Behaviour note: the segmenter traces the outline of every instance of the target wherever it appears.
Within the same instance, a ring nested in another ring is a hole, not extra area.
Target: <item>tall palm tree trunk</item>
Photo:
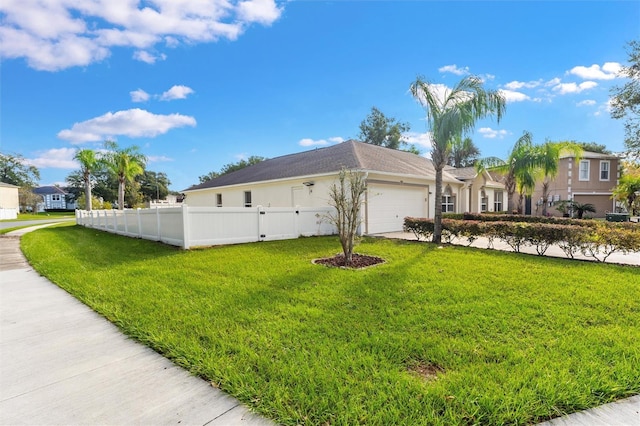
[[[435,203],[434,224],[433,243],[441,243],[442,235],[442,193],[443,165],[437,164],[439,165],[434,164],[436,169],[435,184]]]
[[[85,187],[85,210],[87,211],[91,211],[92,209],[92,201],[91,186],[90,177],[89,173],[85,173],[84,179]]]
[[[124,179],[120,178],[119,180],[118,193],[118,207],[119,211],[124,209],[124,204],[125,184]]]

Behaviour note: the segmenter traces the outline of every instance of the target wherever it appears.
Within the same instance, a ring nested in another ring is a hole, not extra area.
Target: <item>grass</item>
[[[44,212],[42,213],[22,213],[18,214],[18,219],[13,219],[1,220],[0,222],[14,222],[36,220],[51,219],[74,218],[76,213],[72,212]]]
[[[460,247],[367,238],[357,246],[357,252],[383,257],[388,263],[360,271],[333,269],[311,264],[311,260],[339,252],[338,239],[329,237],[237,245],[184,252],[158,243],[121,237],[76,226],[65,226],[37,231],[23,236],[22,247],[34,268],[118,325],[128,334],[253,407],[258,412],[282,424],[400,424],[529,424],[640,393],[640,268],[582,262]],[[431,372],[425,379],[419,371]]]

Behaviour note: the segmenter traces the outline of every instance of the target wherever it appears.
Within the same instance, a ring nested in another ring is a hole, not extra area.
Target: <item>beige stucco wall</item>
[[[549,191],[549,200],[568,200],[573,199],[578,202],[596,204],[600,207],[594,217],[605,217],[605,206],[607,211],[612,210],[613,202],[610,198],[613,188],[617,185],[619,176],[619,159],[614,157],[608,158],[590,158],[586,156],[581,160],[589,162],[589,180],[579,180],[579,162],[574,158],[562,158],[559,162],[558,173],[555,179],[550,182]],[[532,215],[542,215],[542,182],[538,182],[532,196]],[[609,180],[600,180],[600,161],[609,161]],[[555,204],[547,207],[548,213],[554,216],[562,216],[561,212],[556,209]]]
[[[0,208],[7,209],[19,209],[19,199],[18,188],[14,187],[0,186]]]
[[[503,186],[497,182],[492,181],[487,179],[485,175],[482,174],[477,176],[473,181],[467,183],[468,186],[461,190],[461,197],[460,210],[457,212],[465,212],[478,213],[482,211],[482,203],[481,196],[483,189],[487,197],[487,212],[494,212],[495,196],[496,192],[503,192],[502,211],[506,210],[506,193]]]

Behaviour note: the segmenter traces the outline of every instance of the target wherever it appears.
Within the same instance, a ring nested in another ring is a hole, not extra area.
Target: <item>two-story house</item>
[[[32,192],[35,194],[42,196],[43,200],[42,204],[38,208],[39,211],[52,210],[73,210],[76,206],[74,202],[70,203],[67,199],[68,193],[60,187],[54,186],[41,186],[43,187],[34,188]]]
[[[603,218],[607,212],[615,211],[615,201],[612,197],[612,191],[618,182],[619,174],[620,159],[615,155],[590,152],[584,152],[579,160],[571,153],[560,157],[557,176],[550,182],[547,213],[559,217],[563,214],[555,208],[559,201],[566,200],[572,200],[582,204],[589,203],[595,206],[596,212],[588,215]],[[537,184],[531,198],[532,202],[532,215],[542,215],[542,179]]]

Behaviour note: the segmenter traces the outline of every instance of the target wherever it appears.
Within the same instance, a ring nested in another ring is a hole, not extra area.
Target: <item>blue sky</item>
[[[627,59],[626,43],[640,36],[640,1],[496,1],[492,2],[378,1],[169,0],[4,0],[0,5],[1,106],[0,151],[22,155],[41,170],[41,185],[60,183],[78,166],[71,159],[76,148],[100,148],[104,139],[116,140],[120,146],[138,145],[149,160],[148,169],[167,173],[175,191],[199,182],[197,177],[252,155],[273,157],[325,146],[359,136],[358,126],[374,105],[387,115],[412,125],[407,138],[428,156],[424,111],[407,90],[419,74],[440,85],[451,87],[466,74],[480,75],[489,89],[503,90],[508,102],[505,118],[499,123],[492,119],[480,121],[471,137],[485,156],[505,157],[516,139],[526,130],[532,132],[535,141],[570,140],[601,143],[615,151],[623,151],[623,122],[611,119],[607,107],[611,87],[626,82],[616,74]]]

